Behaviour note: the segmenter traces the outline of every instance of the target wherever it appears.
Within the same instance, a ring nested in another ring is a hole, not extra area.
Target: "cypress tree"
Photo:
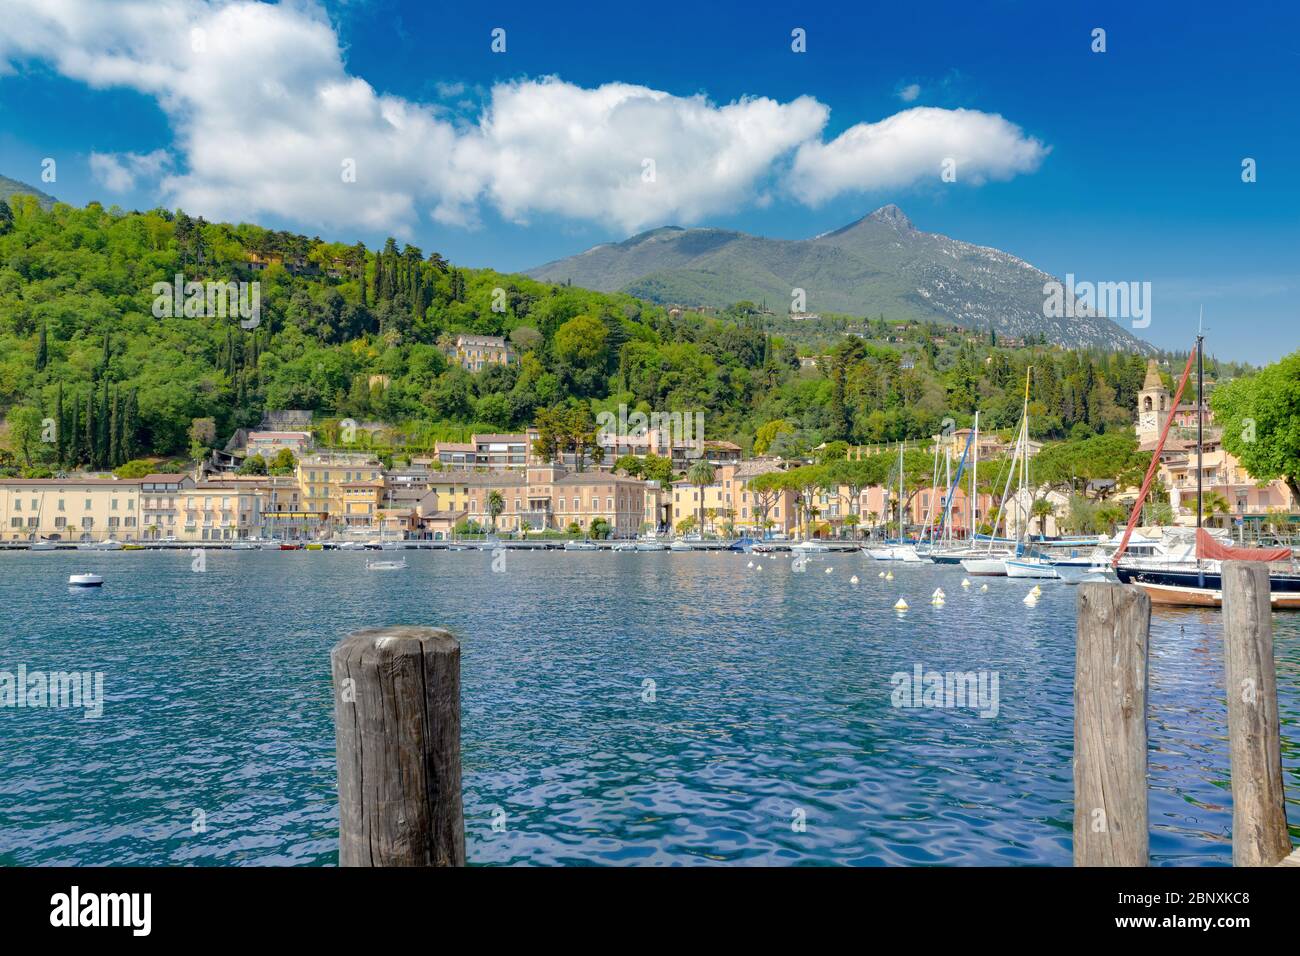
[[[68,435],[69,439],[68,450],[69,464],[74,466],[80,463],[83,459],[79,451],[81,439],[80,422],[80,404],[75,399],[72,403]]]
[[[83,426],[82,449],[83,449],[82,460],[92,468],[97,458],[97,431],[94,419],[94,388],[92,387],[87,393]]]
[[[46,325],[43,322],[40,327],[37,348],[35,358],[35,370],[39,372],[44,370],[48,362],[48,349]]]
[[[121,454],[122,445],[121,440],[121,399],[120,390],[110,398],[109,431],[107,466],[111,468],[117,466],[122,463]]]
[[[99,470],[105,467],[111,453],[111,446],[109,388],[106,376],[103,381],[97,424],[95,465]]]
[[[57,388],[56,411],[55,417],[56,429],[55,435],[56,441],[56,462],[61,469],[65,464],[66,450],[64,433],[65,429],[63,391],[62,382],[60,381]]]

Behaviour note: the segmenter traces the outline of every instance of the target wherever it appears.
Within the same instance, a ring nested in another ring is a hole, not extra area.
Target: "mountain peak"
[[[889,223],[901,228],[910,229],[914,228],[913,224],[897,205],[890,203],[879,208],[868,216],[867,220]]]

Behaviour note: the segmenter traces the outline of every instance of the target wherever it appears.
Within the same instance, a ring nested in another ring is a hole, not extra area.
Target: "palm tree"
[[[1202,494],[1202,512],[1204,516],[1212,518],[1217,515],[1227,515],[1231,513],[1231,506],[1225,496],[1218,492],[1211,491]]]
[[[489,494],[487,500],[487,508],[490,518],[492,530],[495,534],[497,518],[504,511],[505,503],[500,491],[494,489]]]
[[[714,483],[716,473],[713,464],[702,458],[693,463],[687,473],[687,481],[697,487],[699,500],[697,506],[699,527],[703,528],[703,512],[704,488]]]
[[[1055,509],[1055,505],[1043,497],[1034,501],[1031,507],[1031,512],[1032,516],[1037,517],[1039,522],[1039,535],[1041,539],[1045,534],[1044,525],[1046,517],[1054,515]]]

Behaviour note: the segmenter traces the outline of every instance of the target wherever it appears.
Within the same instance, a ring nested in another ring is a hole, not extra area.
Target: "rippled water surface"
[[[0,670],[103,671],[107,703],[98,721],[72,711],[0,708],[0,862],[12,864],[334,864],[337,824],[329,648],[352,629],[391,623],[446,625],[462,639],[465,810],[469,859],[479,864],[1070,864],[1074,589],[1048,581],[1036,608],[1021,603],[1032,582],[988,579],[989,591],[962,590],[960,568],[895,566],[892,583],[876,577],[883,566],[858,555],[833,555],[793,574],[789,558],[724,554],[509,552],[505,573],[492,573],[490,553],[408,552],[406,572],[366,572],[364,553],[212,552],[205,573],[194,573],[188,553],[0,553]],[[1230,814],[1219,614],[1215,612],[1156,610],[1152,626],[1150,804],[1153,861],[1163,865],[1230,864]],[[891,674],[925,670],[998,672],[999,709],[990,720],[973,711],[891,707]],[[1284,754],[1293,837],[1300,833],[1300,614],[1275,617]],[[69,593],[66,576],[84,569],[106,575],[102,592]],[[948,592],[942,609],[927,603],[936,585]],[[901,617],[890,608],[902,595],[913,608]]]

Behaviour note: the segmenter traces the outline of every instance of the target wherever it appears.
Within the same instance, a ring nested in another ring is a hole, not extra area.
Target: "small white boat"
[[[653,539],[642,539],[635,542],[635,550],[640,551],[662,551],[668,549],[668,545],[661,541]]]
[[[1114,571],[1109,564],[1104,564],[1086,567],[1070,565],[1056,565],[1057,575],[1062,582],[1068,585],[1075,585],[1083,583],[1106,582],[1114,583],[1117,579]]]
[[[961,560],[961,565],[968,574],[991,576],[1005,576],[1007,572],[1005,562],[1005,556],[993,554],[982,558],[969,558]]]
[[[120,551],[124,549],[122,543],[114,539],[110,538],[97,542],[85,542],[77,545],[77,550],[102,552],[107,551]]]
[[[822,542],[812,539],[808,539],[791,546],[790,551],[803,554],[822,554],[830,552],[830,548]]]
[[[102,576],[90,573],[71,574],[68,580],[68,586],[71,588],[89,588],[100,587],[104,584]]]
[[[1058,579],[1059,575],[1057,567],[1045,559],[1028,556],[1008,557],[1004,559],[1005,572],[1007,577],[1016,578]]]
[[[913,545],[891,545],[886,547],[864,549],[866,554],[874,560],[883,561],[898,561],[912,563],[928,563],[930,558],[920,556]]]
[[[670,551],[691,551],[695,550],[693,546],[689,541],[683,540],[674,540],[670,546]]]
[[[277,539],[272,538],[261,542],[259,546],[260,550],[267,551],[280,551],[281,542]]]
[[[632,541],[618,541],[612,547],[612,551],[625,552],[636,551],[637,547],[636,543]]]
[[[231,551],[252,551],[259,550],[259,545],[250,541],[237,541],[231,544]]]
[[[407,568],[407,563],[404,557],[398,560],[377,560],[367,561],[366,566],[367,570],[380,571],[384,571],[403,570]]]
[[[57,551],[57,543],[52,541],[44,540],[39,540],[31,543],[28,550],[37,552]]]
[[[366,550],[366,545],[360,542],[354,541],[346,541],[339,544],[336,550],[343,551],[362,551]]]
[[[563,550],[568,551],[595,551],[599,549],[596,543],[589,540],[585,540],[579,541],[575,540],[565,541]]]

